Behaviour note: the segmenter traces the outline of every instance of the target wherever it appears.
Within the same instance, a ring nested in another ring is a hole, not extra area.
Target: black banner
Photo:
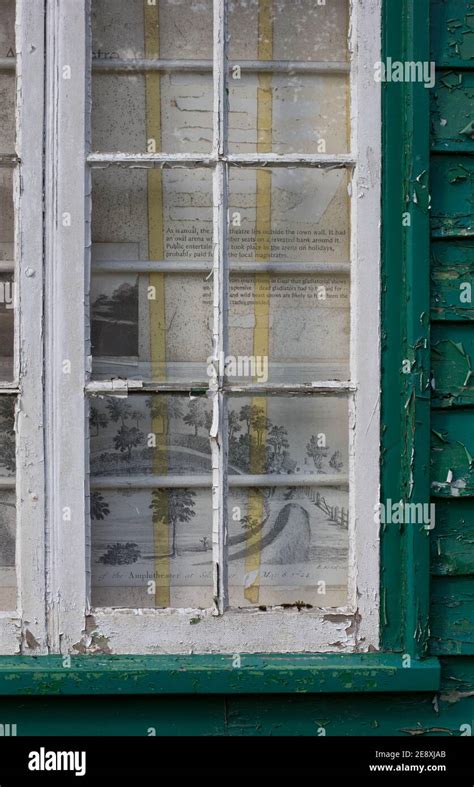
[[[431,737],[427,738],[347,737],[158,737],[46,737],[0,738],[0,787],[16,787],[20,784],[94,784],[105,779],[109,785],[114,778],[122,781],[134,775],[153,775],[156,784],[161,776],[193,771],[221,772],[223,778],[245,771],[249,778],[255,769],[269,771],[311,772],[314,778],[344,776],[361,777],[369,783],[398,782],[412,776],[415,782],[450,780],[459,787],[474,785],[473,749],[471,737]]]

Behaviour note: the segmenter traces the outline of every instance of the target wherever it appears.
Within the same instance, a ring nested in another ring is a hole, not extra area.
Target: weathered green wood
[[[474,655],[474,577],[435,577],[432,583],[431,610],[431,629],[430,652],[435,655]]]
[[[120,735],[142,736],[189,735],[210,736],[219,735],[234,736],[295,735],[316,736],[381,736],[428,737],[466,734],[465,725],[472,725],[474,681],[473,659],[442,658],[443,674],[439,692],[401,694],[396,691],[385,694],[366,694],[226,696],[124,696],[50,697],[0,697],[0,723],[16,723],[18,736],[37,735],[45,736]]]
[[[449,70],[438,72],[435,88],[431,93],[431,149],[438,152],[467,153],[474,153],[474,72]]]
[[[432,198],[431,213],[431,228],[433,237],[474,237],[474,206],[473,202],[474,184],[474,160],[467,156],[438,155],[432,157],[431,170],[431,194]]]
[[[468,405],[474,404],[474,332],[471,324],[451,324],[446,322],[432,325],[432,362],[433,384],[432,400],[434,405],[441,407],[448,407]]]
[[[454,68],[462,67],[466,68],[474,66],[474,3],[470,0],[431,0],[432,59],[434,59],[439,67],[446,66]]]
[[[427,503],[430,498],[429,436],[430,393],[430,351],[429,342],[430,288],[429,165],[429,92],[421,81],[406,84],[404,164],[402,170],[407,203],[405,209],[410,218],[410,226],[404,226],[406,323],[407,327],[405,354],[411,365],[411,374],[403,374],[405,384],[403,416],[405,432],[402,453],[404,480],[401,498],[411,503]],[[404,527],[405,580],[403,590],[407,598],[404,645],[407,652],[419,658],[426,654],[429,631],[429,542],[424,527]],[[430,32],[430,0],[409,0],[406,4],[405,29],[405,60],[426,62],[429,58]]]
[[[126,656],[77,656],[66,662],[60,657],[0,657],[0,695],[45,693],[71,695],[88,693],[101,694],[132,694],[259,693],[326,693],[406,691],[436,690],[440,681],[439,664],[435,659],[414,660],[407,666],[400,655],[371,653],[367,654],[310,655],[306,654],[274,655],[240,655],[238,662],[230,655],[150,656],[146,657]]]
[[[474,288],[474,241],[464,240],[460,241],[436,241],[431,244],[431,316],[433,320],[460,321],[474,319],[474,308],[472,300],[472,292]]]
[[[431,570],[434,575],[465,575],[474,574],[474,499],[463,498],[449,500],[437,499],[435,513],[435,529],[430,533],[431,549]]]
[[[422,83],[386,83],[383,92],[384,163],[383,168],[383,284],[382,403],[382,503],[387,499],[425,503],[429,501],[429,414],[430,408],[429,299],[429,93]],[[429,544],[426,531],[420,528],[389,526],[382,527],[381,617],[384,647],[401,649],[417,657],[423,656],[427,646],[429,610]],[[425,61],[429,58],[429,2],[406,0],[403,15],[397,3],[384,3],[384,55],[394,60]]]
[[[403,427],[401,418],[403,398],[400,370],[402,365],[405,330],[400,314],[404,308],[404,285],[401,274],[404,233],[400,218],[405,206],[405,190],[400,173],[402,165],[401,141],[404,136],[404,93],[395,83],[382,83],[382,124],[383,146],[382,195],[382,277],[381,416],[382,431],[381,501],[400,498],[402,479],[401,446],[403,439]],[[381,635],[383,648],[399,651],[403,649],[403,622],[406,605],[403,592],[394,593],[393,588],[401,588],[403,579],[402,539],[399,528],[381,526]],[[403,35],[399,12],[394,3],[384,2],[382,30],[383,42],[383,57],[391,56],[395,61],[402,58]],[[390,150],[392,155],[385,155]]]
[[[454,410],[433,411],[431,421],[432,436],[431,453],[432,493],[434,497],[461,497],[474,495],[474,467],[473,463],[474,449],[474,419],[472,411],[460,409]]]

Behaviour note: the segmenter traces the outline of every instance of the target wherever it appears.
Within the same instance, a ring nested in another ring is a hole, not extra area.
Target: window
[[[46,540],[41,512],[33,515],[38,551],[46,550],[46,629],[39,640],[53,652],[175,653],[200,652],[352,652],[378,648],[378,536],[373,509],[379,498],[379,354],[380,88],[373,78],[373,65],[380,57],[380,3],[261,0],[128,0],[63,0],[47,4],[45,152],[45,406]],[[39,441],[41,374],[35,376],[26,362],[5,403],[20,395],[17,411],[19,450],[28,461],[28,439]],[[32,324],[18,349],[41,363],[40,336]],[[29,284],[30,256],[22,246],[20,291]],[[41,285],[28,305],[42,315]],[[33,434],[20,435],[23,411]],[[21,406],[30,374],[29,410]],[[21,507],[32,485],[24,478]],[[42,123],[35,125],[40,150]]]

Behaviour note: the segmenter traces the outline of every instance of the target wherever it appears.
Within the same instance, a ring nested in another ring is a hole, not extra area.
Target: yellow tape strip
[[[153,273],[149,277],[149,282],[154,298],[149,300],[150,345],[151,371],[152,379],[161,380],[166,378],[166,345],[165,274]],[[155,595],[155,607],[170,607],[170,531],[166,503],[165,510],[160,517],[153,517],[156,586]],[[148,259],[157,260],[164,260],[163,191],[162,173],[160,169],[149,169],[148,174]],[[147,149],[151,152],[160,151],[162,146],[161,117],[161,76],[159,72],[147,72],[145,78]],[[145,58],[150,59],[160,58],[159,4],[150,5],[144,0]],[[152,430],[156,437],[156,445],[153,461],[153,472],[159,475],[166,475],[168,470],[167,453],[167,416],[164,411],[152,417]]]
[[[256,172],[256,260],[264,262],[269,260],[271,255],[271,214],[272,172],[261,169]],[[255,277],[255,303],[254,308],[255,324],[253,346],[253,356],[269,356],[270,277],[268,273],[258,273]],[[257,153],[272,152],[272,74],[260,74],[257,92]],[[247,555],[245,561],[245,570],[246,576],[255,574],[255,578],[244,591],[245,599],[252,604],[259,604],[260,580],[259,574],[261,558],[259,546],[261,542],[262,531],[254,532],[250,529],[247,541]],[[258,39],[258,60],[269,60],[273,59],[273,35],[272,0],[259,0]],[[260,431],[260,445],[257,444],[257,431],[251,428],[250,437],[250,473],[263,474],[266,470],[266,429]],[[251,521],[260,523],[264,516],[264,498],[259,490],[253,490],[249,492],[248,507],[248,515]],[[263,396],[252,399],[252,410],[260,421],[267,417],[267,401]]]

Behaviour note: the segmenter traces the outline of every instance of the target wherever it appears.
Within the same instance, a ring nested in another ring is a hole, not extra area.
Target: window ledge
[[[302,693],[402,692],[436,691],[439,687],[440,667],[437,658],[421,660],[411,659],[411,667],[403,667],[401,654],[276,654],[240,655],[240,666],[234,666],[237,656],[216,654],[206,655],[100,656],[71,656],[70,666],[64,666],[66,659],[59,656],[30,656],[0,657],[0,695],[79,695],[100,694],[105,695],[200,694],[272,693],[279,694]]]

